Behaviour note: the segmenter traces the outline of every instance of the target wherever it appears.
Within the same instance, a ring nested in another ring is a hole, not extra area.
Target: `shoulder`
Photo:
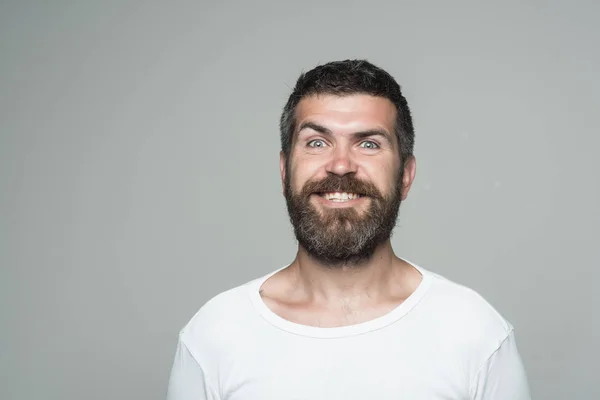
[[[247,314],[248,308],[251,307],[249,292],[254,281],[250,281],[219,293],[211,298],[199,308],[181,330],[180,334],[186,337],[192,335],[212,329],[217,329],[222,330],[235,325],[239,318]]]
[[[249,293],[259,280],[256,279],[217,294],[201,306],[180,331],[179,338],[195,357],[197,352],[201,352],[205,355],[211,351],[239,341],[239,337],[245,333],[241,327],[248,327],[251,323],[256,324],[257,314],[254,310]]]
[[[257,306],[258,292],[264,282],[271,276],[283,268],[278,268],[268,273],[219,293],[204,303],[182,328],[179,333],[179,340],[190,352],[196,359],[222,359],[225,355],[234,353],[240,349],[253,338],[260,338],[267,324]]]
[[[431,318],[435,321],[436,325],[444,329],[446,335],[456,342],[471,346],[476,346],[488,352],[494,351],[509,335],[513,330],[511,323],[503,317],[499,311],[493,306],[480,294],[476,290],[450,280],[442,276],[429,271],[424,271],[430,280],[430,285],[428,293],[423,300],[423,306],[429,313]]]

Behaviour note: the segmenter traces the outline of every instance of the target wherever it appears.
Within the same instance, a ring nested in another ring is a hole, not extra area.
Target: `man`
[[[348,60],[324,64],[300,76],[280,120],[282,147],[280,165],[284,196],[298,243],[297,255],[291,264],[241,286],[220,294],[204,305],[181,331],[168,391],[168,400],[329,400],[378,399],[434,400],[439,399],[530,400],[524,369],[517,350],[512,326],[476,293],[396,256],[390,242],[401,201],[406,198],[415,176],[416,164],[413,154],[414,133],[409,108],[398,84],[388,73],[364,60]]]

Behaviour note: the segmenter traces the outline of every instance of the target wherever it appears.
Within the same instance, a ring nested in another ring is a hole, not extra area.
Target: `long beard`
[[[295,235],[299,243],[311,256],[327,266],[359,265],[370,259],[378,246],[390,238],[395,227],[401,201],[402,174],[400,173],[393,192],[385,196],[371,183],[359,180],[350,174],[341,177],[331,174],[324,180],[307,182],[298,194],[291,189],[290,176],[286,174],[285,187],[286,204]],[[316,193],[326,193],[328,192],[341,192],[356,193],[369,198],[369,207],[365,212],[359,212],[353,208],[325,208],[320,211],[311,203],[310,197]]]

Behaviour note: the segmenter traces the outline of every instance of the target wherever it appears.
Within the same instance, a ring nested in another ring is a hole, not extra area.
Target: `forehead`
[[[358,94],[343,96],[328,94],[306,96],[299,102],[296,108],[296,127],[307,121],[315,122],[325,125],[332,130],[383,128],[392,134],[394,130],[396,117],[396,109],[393,103],[387,98],[363,94]]]

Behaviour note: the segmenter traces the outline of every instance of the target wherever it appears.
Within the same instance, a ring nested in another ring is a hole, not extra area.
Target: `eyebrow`
[[[352,133],[351,136],[355,139],[363,139],[368,137],[377,136],[383,137],[386,140],[391,144],[393,143],[390,133],[383,129],[367,129],[369,130],[360,131]],[[329,129],[321,125],[317,124],[313,122],[308,121],[301,124],[298,130],[298,134],[305,129],[310,129],[325,135],[329,136],[333,136],[333,132]]]

